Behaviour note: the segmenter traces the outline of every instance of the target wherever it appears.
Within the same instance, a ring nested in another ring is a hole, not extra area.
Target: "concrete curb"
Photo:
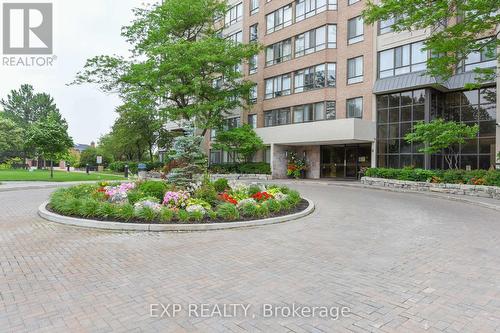
[[[72,226],[107,230],[130,231],[203,231],[242,228],[266,225],[281,223],[298,219],[306,216],[312,213],[315,209],[315,205],[311,200],[304,198],[309,204],[307,208],[300,212],[284,216],[270,218],[250,221],[219,223],[195,224],[143,224],[115,222],[109,222],[69,217],[53,213],[46,209],[48,200],[40,205],[38,211],[39,216],[49,221]]]

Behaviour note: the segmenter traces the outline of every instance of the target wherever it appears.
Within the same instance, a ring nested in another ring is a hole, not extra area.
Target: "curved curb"
[[[200,224],[146,224],[115,222],[109,222],[69,217],[53,213],[47,210],[48,200],[40,205],[38,211],[39,216],[49,221],[67,225],[73,226],[106,230],[131,231],[203,231],[241,228],[259,226],[280,223],[295,220],[306,216],[314,212],[315,206],[313,202],[306,198],[302,198],[309,202],[308,208],[300,212],[288,215],[259,220],[235,222],[214,223]]]

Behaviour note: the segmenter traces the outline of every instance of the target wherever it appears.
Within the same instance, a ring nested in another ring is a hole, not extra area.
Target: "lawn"
[[[58,171],[54,170],[54,178],[50,179],[50,170],[36,170],[31,172],[24,170],[0,170],[0,181],[50,181],[59,182],[82,181],[116,180],[122,180],[126,178],[117,175],[103,174],[92,172],[88,175],[85,173]]]

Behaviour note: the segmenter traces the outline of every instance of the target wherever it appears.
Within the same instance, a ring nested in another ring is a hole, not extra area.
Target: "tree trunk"
[[[53,177],[53,160],[51,159],[50,163],[50,167],[51,173],[50,172],[51,176],[51,180]]]

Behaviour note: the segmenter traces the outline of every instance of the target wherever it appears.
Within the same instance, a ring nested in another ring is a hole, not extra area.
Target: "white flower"
[[[158,203],[152,201],[146,200],[143,201],[140,201],[134,204],[134,208],[137,212],[138,211],[144,208],[150,208],[156,212],[160,212],[163,206]]]
[[[284,194],[280,192],[278,192],[274,194],[274,199],[278,201],[283,201],[287,199],[288,195]]]
[[[238,202],[237,207],[240,208],[247,204],[254,204],[255,206],[256,202],[253,198],[246,198],[248,199],[244,199]]]
[[[204,215],[206,214],[206,210],[203,206],[198,204],[193,204],[195,205],[191,205],[187,206],[186,211],[190,213],[195,212],[200,212]]]

